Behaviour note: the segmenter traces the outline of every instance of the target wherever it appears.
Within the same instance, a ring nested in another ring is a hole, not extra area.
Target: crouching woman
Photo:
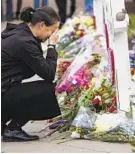
[[[26,133],[22,128],[29,120],[44,120],[52,118],[57,116],[61,114],[55,94],[55,86],[53,82],[55,76],[57,61],[57,53],[55,49],[55,45],[58,37],[57,32],[60,22],[59,16],[57,14],[53,9],[49,7],[45,7],[34,10],[33,8],[30,7],[23,9],[20,17],[23,22],[17,25],[13,24],[7,24],[6,29],[2,32],[1,51],[1,96],[2,94],[1,103],[1,111],[2,115],[1,122],[3,141],[28,141],[37,140],[40,138],[37,136],[33,136]],[[22,83],[23,80],[31,77],[36,74],[41,77],[44,81],[38,81],[26,83]],[[47,40],[49,39],[47,54],[46,58],[43,57],[43,52],[41,47],[41,43]],[[7,124],[10,120],[10,122],[7,126]]]

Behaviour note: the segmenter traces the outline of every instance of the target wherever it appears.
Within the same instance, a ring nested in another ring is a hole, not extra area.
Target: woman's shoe
[[[28,134],[20,128],[18,129],[19,128],[13,129],[9,129],[8,127],[6,128],[5,129],[3,135],[3,141],[6,142],[21,142],[32,141],[39,140],[39,136],[34,135],[30,135]]]

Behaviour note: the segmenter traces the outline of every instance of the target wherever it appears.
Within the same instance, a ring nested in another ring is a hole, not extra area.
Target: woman
[[[2,32],[1,53],[1,68],[2,100],[2,104],[1,108],[2,116],[1,120],[2,126],[2,131],[3,141],[27,141],[36,140],[40,138],[37,136],[32,136],[23,131],[21,128],[23,126],[30,120],[43,120],[52,118],[57,116],[61,114],[55,94],[55,86],[53,82],[55,76],[57,61],[57,53],[55,49],[55,45],[58,37],[57,34],[57,30],[59,27],[59,17],[53,9],[49,7],[45,7],[35,10],[29,7],[23,10],[21,14],[21,18],[24,22],[18,25],[8,24],[6,29]],[[22,83],[22,79],[23,80],[31,77],[36,74],[45,80],[27,83]],[[49,38],[49,41],[46,59],[43,56],[43,52],[41,46],[41,42],[45,41]],[[8,126],[6,123],[11,120]]]

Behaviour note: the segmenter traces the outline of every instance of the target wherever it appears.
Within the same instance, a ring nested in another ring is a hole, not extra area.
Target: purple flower
[[[73,89],[69,88],[65,91],[68,93],[72,92],[72,90]]]
[[[62,89],[60,88],[56,88],[56,92],[61,93],[62,91]]]

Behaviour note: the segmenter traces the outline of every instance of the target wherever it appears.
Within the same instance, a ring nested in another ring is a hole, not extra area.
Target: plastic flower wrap
[[[107,53],[104,47],[100,41],[103,40],[101,36],[97,37],[95,37],[95,38],[87,48],[83,48],[74,60],[68,69],[64,74],[60,83],[57,87],[56,89],[57,93],[68,92],[66,93],[71,93],[76,88],[80,88],[82,89],[80,94],[78,97],[78,104],[81,106],[91,106],[91,105],[95,107],[96,112],[112,112],[116,111],[116,104],[115,87],[112,87],[111,81],[110,78]]]
[[[88,108],[81,106],[75,118],[72,123],[72,126],[75,126],[77,128],[82,128],[89,129],[90,130],[95,128],[95,123],[97,114],[96,113],[92,111]]]
[[[79,54],[76,57],[68,69],[64,74],[59,85],[57,86],[56,91],[58,92],[67,91],[67,92],[72,90],[72,85],[74,85],[78,87],[89,84],[90,79],[91,81],[92,76],[91,69],[96,66],[96,65],[100,63],[101,59],[101,56],[99,55],[106,55],[104,46],[100,43],[98,42],[103,41],[99,39],[103,37],[101,36],[99,36],[95,38],[89,36],[91,43],[86,46],[80,50]]]
[[[59,34],[60,37],[59,38],[57,46],[57,50],[59,54],[59,57],[62,58],[62,57],[66,58],[73,57],[70,55],[74,54],[75,55],[79,52],[78,43],[79,45],[82,41],[82,37],[86,35],[87,34],[91,33],[94,27],[94,20],[91,16],[87,16],[86,15],[82,16],[74,17],[73,19],[69,19],[60,31]],[[70,52],[69,54],[67,53]],[[66,54],[68,55],[65,55]]]
[[[118,130],[123,132],[130,136],[135,135],[135,121],[132,119],[127,118],[124,112],[120,112],[122,113],[112,114],[108,114],[98,115],[97,118],[96,123],[95,123],[97,128],[96,129],[95,133],[107,132],[116,131]]]
[[[63,49],[64,50],[59,51],[59,48],[58,50],[59,56],[60,58],[69,59],[74,59],[78,53],[79,53],[82,48],[87,46],[91,41],[91,36],[89,35],[92,35],[92,31],[91,34],[88,34],[80,38],[73,42],[72,42]]]

